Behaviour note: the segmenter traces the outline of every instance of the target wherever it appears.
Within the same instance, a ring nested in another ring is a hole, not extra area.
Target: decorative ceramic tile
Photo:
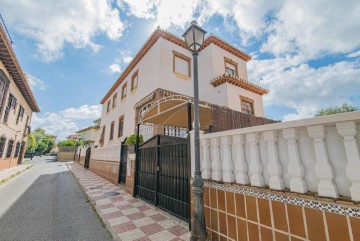
[[[211,182],[205,182],[205,187],[208,187],[220,190],[229,191],[259,198],[270,199],[270,200],[284,202],[284,203],[296,205],[328,212],[351,216],[352,217],[360,217],[360,207],[352,207],[338,204],[334,203],[328,203],[317,200],[311,200],[299,197],[288,196],[284,194],[276,194],[268,192],[258,191],[244,188],[217,183]]]

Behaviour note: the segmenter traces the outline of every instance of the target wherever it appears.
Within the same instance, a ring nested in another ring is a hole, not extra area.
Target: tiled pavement
[[[4,180],[5,180],[12,176],[12,175],[16,175],[16,174],[25,170],[31,166],[33,165],[26,164],[22,164],[24,165],[19,165],[15,167],[7,169],[0,171],[0,183]]]
[[[137,199],[126,193],[124,189],[114,185],[90,171],[86,170],[77,163],[69,163],[68,165],[72,172],[79,181],[83,188],[94,204],[100,216],[112,234],[115,240],[129,241],[132,240],[146,241],[150,240],[163,241],[190,240],[190,233],[187,228],[188,224],[141,200]],[[114,197],[104,197],[104,193],[116,191],[121,194]]]

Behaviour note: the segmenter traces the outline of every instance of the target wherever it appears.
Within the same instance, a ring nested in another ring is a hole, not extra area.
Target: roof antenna
[[[8,37],[10,41],[10,45],[11,44],[15,43],[13,42],[9,33],[6,26],[4,21],[0,13],[0,19],[1,17],[2,24],[4,27]]]

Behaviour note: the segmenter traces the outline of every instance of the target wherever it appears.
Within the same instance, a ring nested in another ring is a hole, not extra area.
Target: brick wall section
[[[205,187],[204,199],[205,213],[205,221],[209,238],[213,241],[219,240],[258,241],[303,241],[307,240],[314,241],[353,241],[360,240],[360,218],[319,210],[302,206],[295,205],[280,201],[276,201],[247,195],[230,190],[223,190],[210,187]],[[352,204],[358,209],[360,208],[358,204]],[[229,185],[229,187],[233,187],[237,185]],[[269,190],[263,189],[265,191],[269,192]]]
[[[90,171],[91,171],[98,175],[107,180],[115,185],[119,184],[118,183],[119,167],[120,166],[119,162],[110,161],[106,161],[90,159],[89,167]]]
[[[18,159],[16,158],[9,159],[9,158],[7,159],[0,159],[0,171],[3,170],[17,166]]]

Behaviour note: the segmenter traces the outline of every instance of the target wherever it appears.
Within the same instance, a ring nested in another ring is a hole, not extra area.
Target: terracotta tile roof
[[[130,73],[156,42],[160,37],[179,46],[185,48],[183,49],[188,49],[183,39],[167,31],[157,28],[151,35],[130,63],[111,88],[103,98],[100,103],[103,104],[111,95],[121,83]],[[242,59],[247,62],[247,61],[251,60],[251,56],[240,50],[236,47],[214,35],[210,35],[210,36],[206,38],[202,47],[199,51],[204,49],[211,44],[214,44],[234,55]]]
[[[269,93],[267,92],[269,91],[257,85],[246,80],[235,76],[231,76],[224,74],[212,80],[211,83],[214,87],[216,87],[222,84],[227,83],[237,86],[250,91],[257,94],[262,95]]]
[[[2,26],[0,24],[0,59],[4,65],[6,69],[12,77],[16,85],[17,86],[32,110],[32,111],[36,112],[40,112],[40,109],[35,99],[26,79],[18,61],[5,32]]]

